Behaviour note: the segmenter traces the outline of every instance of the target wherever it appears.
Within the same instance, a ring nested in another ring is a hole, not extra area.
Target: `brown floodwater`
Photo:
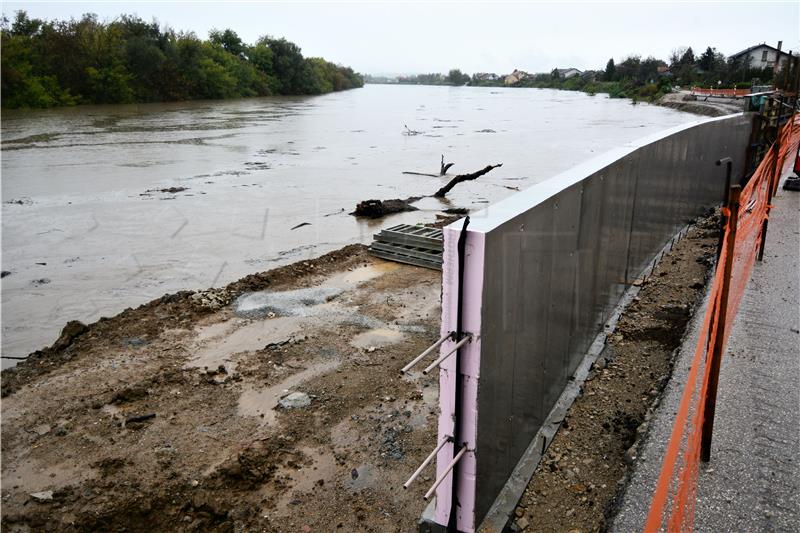
[[[2,270],[11,272],[2,279],[2,353],[19,357],[53,342],[68,319],[91,322],[173,291],[224,285],[246,274],[312,257],[353,242],[366,242],[383,226],[434,220],[435,213],[447,207],[481,208],[612,148],[667,127],[694,120],[695,116],[664,108],[572,92],[526,89],[370,85],[358,90],[315,97],[285,97],[138,105],[92,106],[40,111],[3,111],[2,119]],[[438,172],[441,154],[455,164],[450,174],[470,172],[500,161],[504,165],[480,179],[458,185],[444,202],[427,197],[417,204],[421,211],[394,216],[381,221],[359,221],[347,213],[362,199],[385,199],[432,194],[445,180],[405,174],[401,171]],[[421,134],[405,135],[405,125]]]

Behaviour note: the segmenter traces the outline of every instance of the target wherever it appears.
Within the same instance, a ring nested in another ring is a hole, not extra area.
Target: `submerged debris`
[[[420,199],[422,197],[410,197],[405,199],[378,200],[374,199],[363,201],[357,204],[355,211],[351,214],[358,217],[375,218],[379,218],[391,214],[418,210],[419,209],[410,204]]]

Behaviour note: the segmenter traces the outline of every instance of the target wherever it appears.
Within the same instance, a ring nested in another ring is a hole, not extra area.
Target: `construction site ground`
[[[401,379],[399,368],[438,337],[440,272],[371,259],[363,246],[350,246],[322,257],[246,278],[223,289],[171,295],[91,326],[63,350],[38,354],[3,376],[2,429],[2,525],[4,531],[411,531],[426,502],[421,498],[431,480],[430,471],[408,491],[401,485],[435,444],[437,388],[435,378],[414,374]],[[279,295],[274,307],[236,310],[235,297],[266,289]],[[278,403],[292,391],[308,395],[309,405],[285,408]]]
[[[2,526],[5,531],[413,531],[426,504],[421,497],[433,481],[432,466],[406,491],[401,485],[436,444],[437,378],[414,373],[402,378],[398,369],[439,337],[441,272],[374,259],[356,244],[316,259],[245,277],[225,288],[172,294],[87,327],[71,324],[53,348],[38,352],[2,376]],[[643,424],[671,374],[672,354],[702,292],[718,238],[714,219],[697,223],[640,286],[640,294],[622,318],[605,357],[594,370],[527,489],[509,527],[534,531],[601,531],[616,511]]]

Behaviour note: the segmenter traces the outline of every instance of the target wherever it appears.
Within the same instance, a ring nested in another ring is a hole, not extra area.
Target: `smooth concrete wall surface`
[[[620,148],[515,195],[471,216],[466,243],[464,302],[481,306],[479,310],[469,308],[465,329],[476,338],[461,355],[464,403],[456,414],[451,397],[455,389],[452,364],[440,371],[440,439],[447,438],[454,415],[468,421],[461,436],[470,451],[459,464],[459,530],[470,532],[478,526],[626,288],[680,228],[724,199],[725,168],[714,163],[725,156],[733,158],[733,183],[741,180],[753,116],[739,114],[685,124]],[[464,221],[459,221],[445,228],[443,332],[452,330],[457,309],[456,291],[458,266],[456,243]],[[444,524],[450,510],[450,484],[445,482],[437,493],[436,521]],[[441,474],[453,455],[450,445],[439,454],[436,471]],[[442,346],[443,354],[453,346],[450,341]]]

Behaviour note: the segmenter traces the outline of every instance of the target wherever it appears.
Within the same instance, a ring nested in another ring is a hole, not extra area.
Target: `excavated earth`
[[[529,483],[510,523],[511,530],[582,533],[606,531],[621,499],[640,442],[646,433],[650,416],[671,376],[675,355],[696,305],[702,301],[705,285],[715,260],[719,231],[719,218],[715,215],[699,220],[688,232],[661,260],[651,274],[635,283],[640,289],[634,300],[625,310],[599,359],[596,363]]]
[[[173,294],[90,325],[70,323],[54,346],[31,355],[28,360],[2,373],[2,527],[4,531],[375,531],[413,531],[425,504],[421,497],[432,481],[432,467],[407,491],[401,485],[436,443],[437,381],[417,373],[400,378],[399,368],[439,337],[441,273],[368,257],[365,247],[355,244],[313,260],[252,275],[223,288]],[[510,528],[540,531],[602,531],[623,486],[647,414],[670,375],[673,353],[701,291],[717,245],[714,221],[696,225],[642,285],[640,295],[627,312],[525,492]]]
[[[407,491],[401,485],[435,444],[437,387],[434,378],[415,374],[401,379],[399,369],[438,337],[440,306],[440,272],[371,259],[363,246],[350,246],[319,258],[245,278],[223,289],[173,294],[62,336],[56,347],[39,352],[2,376],[2,530],[7,531],[411,531],[426,504],[421,497],[431,481],[432,470]],[[279,402],[292,392],[304,400],[284,408]]]

